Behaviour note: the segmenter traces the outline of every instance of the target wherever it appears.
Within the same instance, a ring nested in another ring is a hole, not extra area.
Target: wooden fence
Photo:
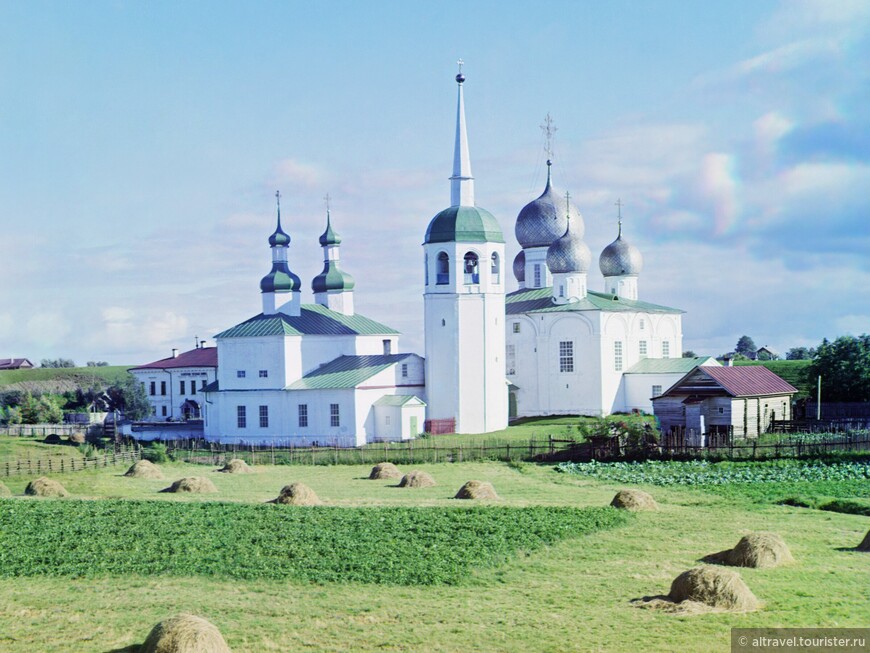
[[[112,466],[122,464],[131,464],[140,459],[140,449],[131,447],[123,447],[89,458],[85,458],[78,456],[57,456],[30,458],[20,458],[0,462],[0,476],[5,477],[20,475],[60,474]]]
[[[418,464],[448,462],[494,461],[526,461],[547,459],[557,452],[579,444],[568,440],[557,440],[551,437],[545,440],[515,441],[483,441],[476,443],[449,445],[423,440],[410,441],[399,443],[385,443],[355,448],[329,447],[276,447],[268,445],[217,445],[213,443],[187,443],[179,441],[166,443],[168,451],[176,461],[218,465],[232,458],[239,458],[250,464],[291,464],[320,465],[355,464],[375,464],[386,461],[402,464]]]
[[[53,425],[49,424],[31,425],[11,425],[0,427],[0,435],[23,437],[39,437],[44,438],[49,435],[54,434],[61,436],[67,436],[77,433],[86,432],[90,425],[68,424],[61,424]]]

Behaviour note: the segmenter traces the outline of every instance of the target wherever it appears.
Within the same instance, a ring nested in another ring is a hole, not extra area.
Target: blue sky
[[[253,2],[0,2],[0,210],[4,254],[0,259],[0,356],[59,357],[134,365],[162,357],[260,312],[258,281],[271,267],[266,239],[274,226],[274,190],[281,189],[284,223],[291,235],[290,266],[305,282],[303,301],[311,301],[310,280],[323,266],[317,238],[325,226],[324,194],[330,193],[334,225],[343,237],[342,266],[356,278],[356,310],[404,331],[403,349],[422,352],[422,238],[430,218],[448,204],[454,123],[456,58],[466,60],[466,106],[477,202],[501,220],[511,259],[518,249],[512,230],[518,210],[542,191],[545,173],[541,123],[548,112],[556,123],[554,178],[558,189],[570,191],[586,222],[586,240],[595,257],[616,236],[615,200],[624,202],[625,234],[645,255],[640,298],[684,309],[684,347],[709,355],[728,351],[743,333],[778,350],[870,329],[870,3],[846,0],[754,2]],[[595,265],[589,287],[604,285]]]

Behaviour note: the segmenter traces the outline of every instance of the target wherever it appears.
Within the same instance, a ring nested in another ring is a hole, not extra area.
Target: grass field
[[[870,557],[853,550],[870,526],[868,517],[771,503],[779,485],[755,483],[752,492],[730,492],[700,487],[639,485],[653,494],[662,508],[657,513],[642,513],[613,528],[569,535],[540,548],[519,548],[497,561],[466,567],[458,584],[335,582],[263,579],[241,580],[219,575],[92,574],[84,578],[40,574],[0,579],[0,650],[11,653],[29,651],[113,651],[143,641],[152,624],[181,610],[200,614],[218,625],[234,652],[306,650],[317,651],[729,651],[731,627],[795,626],[864,627],[870,622]],[[171,503],[174,511],[199,506],[257,504],[275,497],[282,484],[300,480],[313,488],[327,505],[319,509],[263,505],[275,514],[354,509],[463,511],[468,505],[450,498],[463,482],[472,478],[491,481],[500,495],[499,509],[522,509],[529,506],[581,508],[606,506],[621,483],[554,472],[553,467],[529,464],[469,463],[425,465],[439,483],[433,489],[398,489],[392,481],[367,481],[368,466],[259,467],[254,475],[224,475],[196,465],[164,465],[167,481],[122,478],[123,469],[107,469],[56,476],[76,497],[148,500],[145,507]],[[764,606],[758,613],[675,616],[633,607],[631,599],[667,592],[671,580],[707,554],[732,546],[748,530],[775,530],[789,545],[797,563],[780,569],[739,571]],[[181,496],[157,492],[175,478],[207,474],[218,487],[218,495]],[[192,544],[183,538],[159,537],[172,531],[153,523],[154,537],[168,551]],[[857,497],[861,492],[848,483],[823,488],[843,500]],[[55,505],[51,500],[16,498],[0,502],[0,510],[13,511],[27,502]],[[67,543],[57,541],[53,557],[74,546],[76,528],[70,526]],[[6,485],[20,494],[28,478],[11,478]],[[207,538],[190,555],[210,556]],[[812,495],[812,481],[789,489]],[[11,535],[0,531],[0,548]],[[125,556],[123,549],[102,555]],[[100,501],[101,511],[116,504]],[[425,519],[413,528],[425,532]]]
[[[123,381],[128,373],[129,365],[117,366],[88,367],[80,368],[37,368],[14,370],[0,370],[0,389],[15,384],[36,384],[37,388],[43,386],[50,391],[56,387],[79,386],[87,388],[97,382],[103,385],[110,385]]]

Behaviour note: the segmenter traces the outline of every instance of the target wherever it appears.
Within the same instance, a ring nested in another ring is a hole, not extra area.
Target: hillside
[[[810,360],[776,360],[774,361],[735,361],[734,364],[739,366],[744,365],[763,365],[798,389],[799,393],[795,398],[802,398],[812,395],[812,384],[807,382],[805,378],[806,371],[812,361]]]
[[[88,388],[98,383],[102,386],[107,386],[122,381],[125,377],[130,366],[115,366],[67,368],[38,368],[0,371],[0,390],[26,390],[53,393],[60,393],[68,391],[73,391],[78,388]]]

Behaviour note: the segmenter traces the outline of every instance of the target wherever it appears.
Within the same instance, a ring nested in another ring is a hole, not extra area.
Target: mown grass
[[[355,582],[315,584],[291,580],[130,575],[86,578],[39,576],[0,579],[0,649],[8,653],[106,651],[142,642],[154,623],[181,610],[203,615],[218,626],[236,653],[291,651],[598,651],[729,651],[731,627],[865,627],[869,620],[867,554],[852,551],[868,530],[867,517],[757,502],[745,496],[717,494],[704,488],[644,486],[660,504],[659,512],[639,514],[625,526],[564,539],[533,551],[521,551],[496,566],[471,568],[462,583],[454,585],[371,584]],[[220,499],[251,503],[274,497],[281,484],[297,479],[309,484],[332,506],[452,506],[457,484],[473,478],[492,481],[503,499],[498,505],[605,506],[623,483],[554,473],[550,465],[475,463],[424,466],[440,484],[417,492],[363,479],[368,467],[258,468],[258,474],[228,477],[188,465],[168,465],[168,476],[208,474],[218,486]],[[734,546],[744,533],[755,530],[774,531],[784,537],[797,561],[791,566],[768,570],[740,569],[740,574],[763,604],[761,611],[744,614],[715,613],[684,618],[633,607],[631,599],[666,592],[674,576],[697,564],[702,556]],[[79,496],[101,497],[120,492],[135,498],[154,498],[150,505],[198,510],[205,499],[156,494],[170,482],[124,478],[111,469],[67,475],[61,480]],[[9,504],[50,502],[18,497]]]

